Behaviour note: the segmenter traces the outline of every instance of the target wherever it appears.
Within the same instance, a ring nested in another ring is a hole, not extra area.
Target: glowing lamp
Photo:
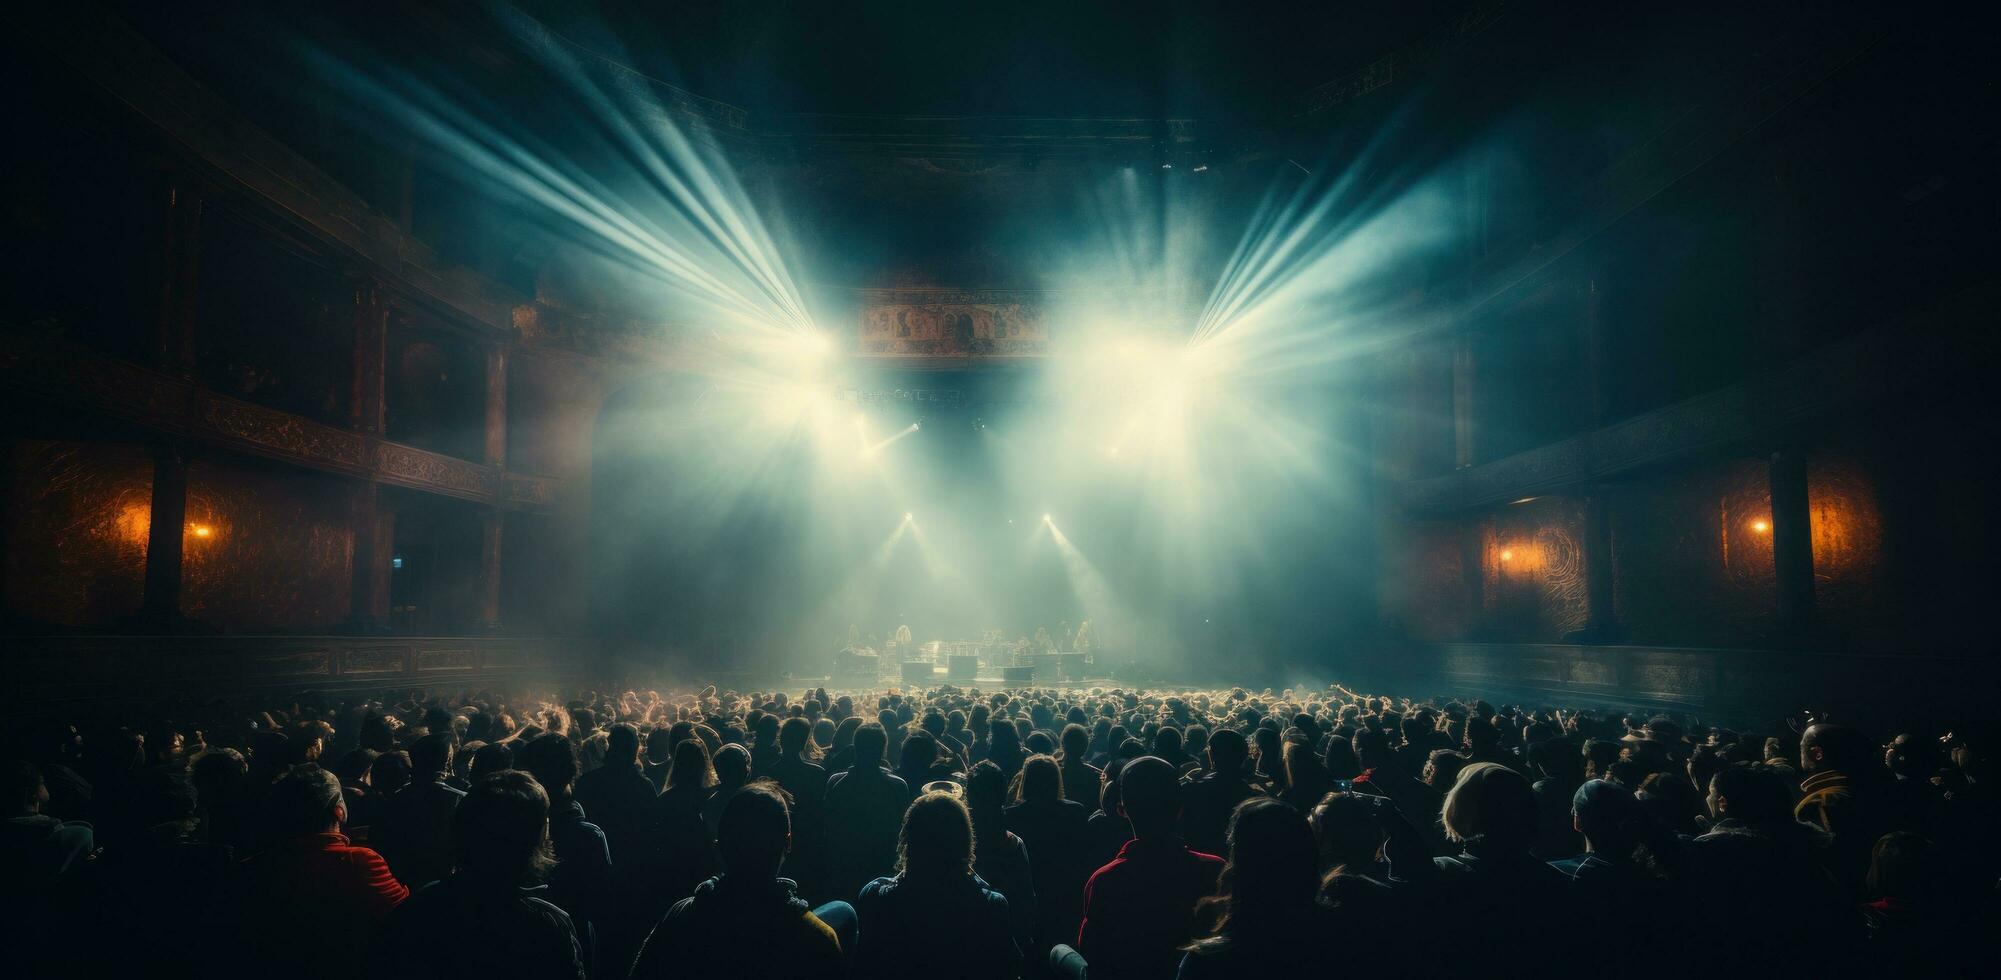
[[[1512,549],[1503,549],[1500,553],[1499,560],[1503,562],[1507,562],[1512,560],[1514,556]]]
[[[190,533],[197,538],[206,539],[213,536],[213,529],[207,525],[197,524],[191,526]]]
[[[1751,528],[1755,533],[1762,534],[1768,533],[1770,529],[1769,521],[1760,519],[1752,522]]]

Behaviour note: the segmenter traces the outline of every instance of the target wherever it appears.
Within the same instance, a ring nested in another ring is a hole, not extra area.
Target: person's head
[[[1709,812],[1716,819],[1729,819],[1754,825],[1790,819],[1791,808],[1785,779],[1768,766],[1743,761],[1720,769],[1711,778],[1707,801]]]
[[[1153,753],[1164,758],[1177,758],[1182,754],[1183,748],[1182,734],[1181,730],[1172,726],[1163,726],[1155,734],[1153,740]]]
[[[1021,773],[1021,799],[1026,802],[1054,802],[1063,800],[1063,791],[1060,767],[1052,756],[1037,754],[1024,761]]]
[[[1215,925],[1215,934],[1227,935],[1264,916],[1313,905],[1319,882],[1316,841],[1308,822],[1294,807],[1273,798],[1255,797],[1238,804],[1228,824],[1228,860],[1218,884],[1224,912]]]
[[[483,745],[473,753],[468,778],[475,783],[489,775],[509,769],[513,766],[513,753],[509,745],[494,743]]]
[[[648,732],[645,738],[645,754],[647,762],[655,766],[668,764],[671,760],[676,728],[681,728],[681,723],[674,726],[656,727]],[[691,726],[685,732],[691,734]]]
[[[1018,730],[1010,723],[995,723],[990,725],[989,732],[990,753],[996,755],[1020,752],[1020,738]]]
[[[1361,774],[1362,769],[1349,738],[1343,738],[1338,731],[1335,737],[1330,739],[1322,760],[1323,765],[1330,777],[1337,780],[1352,780]]]
[[[1090,740],[1090,733],[1082,724],[1070,723],[1065,726],[1061,733],[1060,758],[1064,763],[1082,763],[1088,751]]]
[[[1393,758],[1388,735],[1382,731],[1370,729],[1364,729],[1357,732],[1352,739],[1352,747],[1358,765],[1364,770],[1380,768],[1391,762]]]
[[[450,771],[454,752],[454,742],[450,733],[433,731],[420,738],[410,748],[410,759],[414,775],[426,778],[435,778]]]
[[[1585,763],[1585,778],[1607,778],[1612,765],[1619,761],[1621,754],[1621,746],[1617,741],[1606,739],[1589,739],[1584,744],[1582,751]]]
[[[1335,792],[1327,795],[1311,812],[1310,822],[1316,838],[1322,871],[1332,874],[1372,864],[1385,838],[1376,814],[1378,804],[1358,793]]]
[[[636,727],[627,723],[619,723],[611,726],[607,736],[604,760],[606,765],[632,765],[637,763],[641,744],[639,733]]]
[[[1466,765],[1468,759],[1462,753],[1451,749],[1435,749],[1428,754],[1422,773],[1424,782],[1437,789],[1448,790],[1455,785],[1459,775]]]
[[[547,842],[548,796],[534,778],[526,772],[507,770],[490,775],[474,784],[457,806],[452,817],[452,834],[458,872],[499,885],[515,886],[529,881],[550,866]]]
[[[901,751],[899,769],[907,778],[923,776],[935,762],[938,756],[938,744],[934,738],[927,733],[920,730],[910,734],[904,741]]]
[[[440,734],[451,736],[455,734],[453,728],[453,716],[450,711],[442,707],[433,707],[428,709],[423,713],[421,721],[428,734]]]
[[[881,725],[876,723],[868,723],[855,729],[852,737],[853,763],[855,768],[867,771],[879,768],[884,764],[887,747],[887,734]]]
[[[1886,769],[1901,779],[1926,779],[1933,775],[1940,766],[1941,756],[1939,744],[1933,740],[1908,733],[1898,734],[1885,748],[1884,761]]]
[[[1810,774],[1825,771],[1835,771],[1858,777],[1867,775],[1865,769],[1870,752],[1867,740],[1856,730],[1843,725],[1827,723],[1818,723],[1810,726],[1802,733],[1800,745],[1800,760],[1802,771]]]
[[[1633,793],[1624,787],[1606,780],[1595,779],[1584,782],[1573,795],[1571,807],[1573,829],[1584,837],[1591,851],[1610,854],[1629,852],[1638,835],[1638,822],[1642,817],[1641,808]]]
[[[369,773],[369,785],[378,796],[389,796],[401,791],[412,782],[415,769],[409,753],[401,750],[395,750],[378,755],[371,765]]]
[[[964,803],[956,796],[943,792],[929,792],[917,798],[906,811],[899,841],[899,870],[902,875],[914,877],[951,877],[970,875],[973,861],[973,837],[970,816]]]
[[[745,785],[748,779],[751,762],[749,751],[738,743],[728,743],[718,749],[713,758],[712,763],[720,787],[735,787]]]
[[[812,724],[803,717],[794,717],[786,719],[782,724],[779,735],[779,745],[781,753],[788,757],[798,757],[810,752],[813,757],[817,757],[817,748],[812,738]]]
[[[267,809],[273,832],[283,836],[297,836],[338,831],[347,816],[338,778],[334,774],[315,765],[306,765],[292,770],[280,778],[269,790]]]
[[[1536,838],[1538,823],[1537,803],[1530,782],[1513,770],[1495,763],[1476,763],[1463,769],[1445,798],[1441,813],[1447,836],[1456,843],[1477,842],[1499,848],[1525,848]]]
[[[966,774],[964,795],[980,844],[997,843],[1002,831],[1003,810],[1007,801],[1008,779],[996,764],[985,759],[971,767]]]
[[[1143,756],[1126,763],[1119,771],[1120,793],[1120,810],[1131,824],[1136,836],[1159,836],[1172,833],[1181,809],[1178,775],[1171,764],[1157,757]]]
[[[1304,740],[1296,737],[1285,743],[1283,753],[1286,781],[1290,786],[1316,787],[1323,792],[1332,781],[1321,760]]]
[[[726,873],[750,880],[775,879],[791,844],[790,804],[783,790],[773,783],[763,780],[746,786],[732,797],[725,806],[718,825],[717,836],[718,851]]]
[[[1936,852],[1931,841],[1920,834],[1907,831],[1897,831],[1883,835],[1873,846],[1865,883],[1866,894],[1872,898],[1895,898],[1922,904],[1929,898],[1939,879]]]
[[[667,789],[690,787],[697,789],[709,789],[717,785],[718,779],[705,744],[699,738],[690,738],[678,744],[675,748],[672,767],[668,773]]]
[[[566,799],[579,772],[580,765],[575,746],[565,736],[549,733],[532,738],[516,752],[516,764],[532,775],[554,802]]]
[[[1249,754],[1248,743],[1239,731],[1229,728],[1221,728],[1209,737],[1206,752],[1209,768],[1213,771],[1235,776],[1241,774],[1243,765]]]

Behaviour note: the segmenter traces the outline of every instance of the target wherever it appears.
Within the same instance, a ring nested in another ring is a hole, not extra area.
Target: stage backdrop
[[[1040,294],[1032,291],[978,289],[874,289],[861,292],[857,353],[867,356],[906,357],[1040,356],[1048,353],[1049,335]]]

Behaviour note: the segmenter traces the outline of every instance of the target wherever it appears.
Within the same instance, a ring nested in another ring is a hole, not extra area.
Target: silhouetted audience
[[[955,687],[877,692],[409,692],[408,696],[39,705],[11,729],[0,865],[15,913],[3,918],[11,975],[364,977],[469,973],[621,977],[757,972],[815,976],[1249,976],[1341,972],[1498,972],[1565,955],[1632,974],[1971,975],[1993,959],[1996,898],[1994,723],[1926,721],[1878,742],[1824,716],[1752,731],[1674,717],[1362,695],[1337,686],[1318,691],[974,690]],[[1681,945],[1648,949],[1650,931],[1667,931]]]

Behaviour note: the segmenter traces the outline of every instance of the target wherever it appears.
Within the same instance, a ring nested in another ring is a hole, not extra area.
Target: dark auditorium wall
[[[149,525],[152,462],[143,447],[119,444],[18,440],[11,443],[9,472],[15,478],[6,488],[6,611],[8,620],[39,622],[68,629],[110,629],[137,610],[142,597]]]

